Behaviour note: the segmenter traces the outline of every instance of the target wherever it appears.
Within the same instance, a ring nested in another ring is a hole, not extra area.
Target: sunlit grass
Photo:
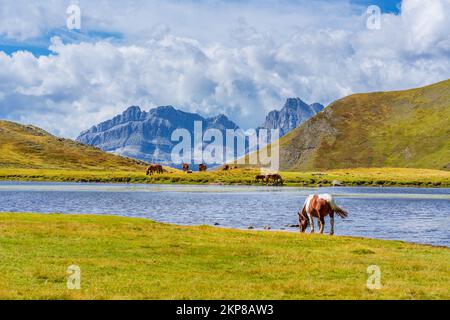
[[[136,171],[146,164],[144,162],[107,153],[97,148],[79,143],[75,141],[68,139],[59,138],[50,134],[39,128],[32,126],[27,126],[12,122],[0,120],[0,168],[19,169],[64,170],[102,171]]]
[[[218,170],[188,174],[176,169],[165,168],[171,172],[149,176],[145,176],[145,166],[139,171],[123,171],[85,170],[81,171],[73,170],[27,169],[0,169],[0,180],[60,181],[93,182],[147,183],[176,184],[242,184],[246,185],[255,184],[255,176],[261,172],[256,169],[246,168],[227,171]],[[343,169],[327,171],[303,172],[280,172],[287,186],[329,186],[335,184],[340,184],[350,186],[409,186],[432,187],[450,187],[450,171],[423,169],[395,168],[357,168],[355,169]]]
[[[0,217],[0,299],[221,299],[446,299],[450,299],[450,249],[380,240],[283,232],[245,231],[208,227],[185,227],[155,223],[148,220],[106,216],[76,215],[9,214],[4,212]],[[81,269],[81,290],[68,290],[66,286],[68,265],[77,264]],[[381,290],[369,290],[366,286],[368,265],[378,265],[381,269]]]

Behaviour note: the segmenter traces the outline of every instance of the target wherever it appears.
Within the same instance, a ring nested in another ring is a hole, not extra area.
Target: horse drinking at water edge
[[[319,232],[323,233],[325,222],[324,218],[328,215],[330,216],[330,235],[334,235],[334,215],[335,213],[342,218],[346,218],[349,214],[344,210],[335,204],[333,197],[329,194],[323,194],[319,195],[309,195],[306,199],[302,211],[298,213],[299,215],[300,231],[304,233],[309,223],[310,227],[311,233],[314,233],[314,218],[317,218],[319,222]]]

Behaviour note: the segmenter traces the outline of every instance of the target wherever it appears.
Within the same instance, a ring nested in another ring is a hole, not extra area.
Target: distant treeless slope
[[[314,117],[280,139],[280,156],[281,170],[319,170],[341,168],[372,167],[405,167],[443,169],[450,169],[450,79],[426,87],[402,91],[382,92],[352,95],[336,101]]]
[[[39,128],[30,125],[26,126],[12,122],[0,120],[0,168],[55,169],[88,170],[142,170],[143,162],[106,153],[96,148],[78,143],[72,140],[59,138],[54,136]]]

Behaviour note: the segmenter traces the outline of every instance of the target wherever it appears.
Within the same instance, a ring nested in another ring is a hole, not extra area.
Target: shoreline
[[[450,185],[442,184],[435,186],[436,185],[408,184],[389,184],[385,185],[373,184],[352,184],[335,186],[333,185],[321,185],[319,186],[315,184],[307,185],[309,184],[287,184],[274,186],[254,183],[253,184],[233,183],[228,184],[201,182],[196,183],[190,182],[162,182],[158,181],[152,182],[136,182],[116,181],[113,179],[110,181],[98,181],[94,180],[90,181],[76,180],[41,179],[30,179],[26,178],[22,179],[5,179],[0,176],[0,182],[8,182],[12,183],[17,182],[44,183],[56,183],[79,184],[106,185],[106,184],[129,185],[158,185],[193,186],[216,186],[231,187],[235,186],[250,187],[281,188],[312,188],[316,189],[325,188],[368,188],[372,189],[379,188],[405,188],[428,189],[449,189]]]
[[[0,215],[4,214],[31,215],[38,215],[63,216],[67,217],[76,216],[82,217],[113,218],[121,218],[133,220],[135,219],[147,221],[152,223],[176,227],[189,228],[209,228],[223,230],[248,232],[251,233],[260,232],[275,233],[302,234],[297,227],[285,227],[285,229],[272,228],[270,229],[264,229],[264,227],[255,227],[251,229],[243,227],[231,227],[219,225],[199,224],[180,224],[168,222],[163,222],[144,217],[132,217],[123,215],[107,214],[74,213],[50,212],[51,213],[39,212],[25,212],[27,211],[13,212],[10,211],[6,212],[0,211]],[[357,240],[369,240],[393,242],[436,248],[444,248],[450,250],[450,246],[416,242],[412,242],[399,239],[391,239],[361,236],[351,235],[345,235],[335,234],[331,236],[325,231],[322,235],[317,232],[310,234],[308,229],[303,235],[317,236],[327,236],[331,238],[337,237],[340,238],[347,238]]]
[[[344,235],[338,234],[330,235],[326,232],[320,234],[317,232],[310,234],[308,229],[305,233],[312,236],[316,235],[323,236],[346,238],[357,240],[369,240],[390,241],[399,242],[404,244],[408,244],[428,247],[450,249],[450,246],[442,245],[437,245],[426,243],[412,242],[399,239],[391,239],[371,237],[360,236],[350,235]],[[216,228],[228,230],[236,230],[252,232],[273,232],[301,234],[302,233],[298,230],[278,229],[271,229],[267,230],[263,228],[255,227],[254,229],[238,228],[229,227],[212,225],[182,225],[173,223],[159,222],[154,220],[148,219],[152,222],[166,224],[174,226],[187,227],[203,227]],[[289,229],[299,229],[293,227]]]
[[[147,184],[202,185],[232,185],[267,186],[263,184],[254,182],[254,177],[261,171],[253,169],[236,169],[228,171],[218,171],[196,172],[189,174],[177,171],[150,176],[138,171],[99,171],[77,170],[43,169],[25,169],[3,168],[0,172],[0,181],[62,182],[93,183]],[[450,188],[450,171],[426,169],[392,168],[355,168],[353,169],[339,169],[320,172],[280,172],[285,182],[283,187],[312,187],[316,188],[325,187],[402,187],[429,188]]]

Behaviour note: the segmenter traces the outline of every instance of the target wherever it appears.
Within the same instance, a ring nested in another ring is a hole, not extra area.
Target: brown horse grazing
[[[283,185],[284,182],[280,174],[268,174],[266,178],[267,183],[270,183],[272,180],[273,185]]]
[[[207,166],[206,165],[202,163],[202,164],[199,165],[199,171],[202,172],[206,171],[207,170]]]
[[[188,172],[189,170],[189,164],[185,163],[183,163],[182,166],[182,168],[184,172]]]
[[[330,194],[324,194],[320,195],[311,195],[306,198],[302,211],[298,213],[299,215],[300,231],[304,233],[309,223],[310,227],[311,233],[314,233],[314,222],[313,217],[318,218],[319,222],[319,232],[322,234],[324,230],[325,222],[324,218],[328,215],[330,215],[330,235],[334,235],[334,215],[335,213],[342,218],[345,218],[349,215],[346,211],[336,205],[333,198]]]
[[[159,174],[163,173],[164,171],[162,166],[158,164],[153,164],[149,166],[146,171],[146,175],[153,175],[154,171],[155,172]]]
[[[266,176],[264,175],[256,175],[255,177],[255,181],[256,183],[260,182],[260,181],[264,183],[266,180]]]

